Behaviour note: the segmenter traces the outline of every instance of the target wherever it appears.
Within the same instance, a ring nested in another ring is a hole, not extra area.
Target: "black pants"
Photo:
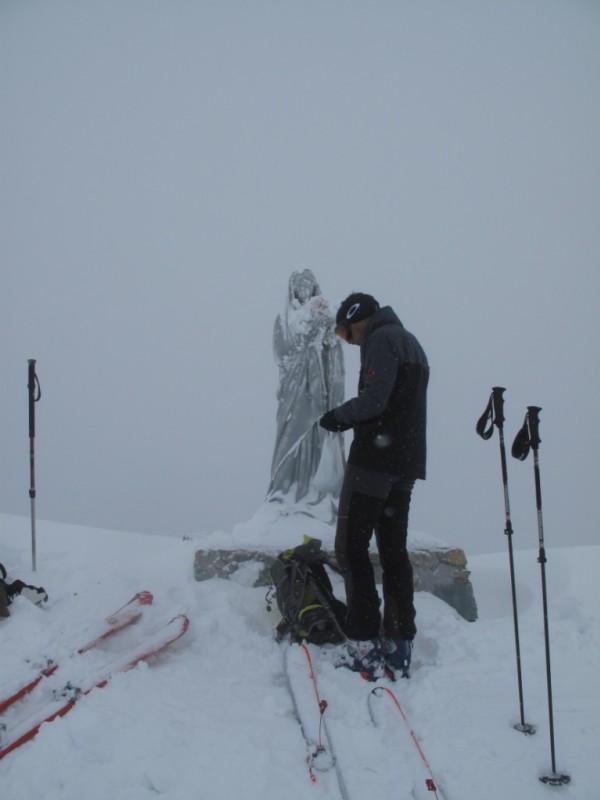
[[[335,546],[336,557],[344,577],[348,610],[345,633],[351,638],[362,640],[376,638],[382,633],[386,637],[412,640],[416,634],[412,567],[408,557],[407,546],[408,516],[413,482],[397,479],[384,473],[375,473],[348,465],[340,497]],[[384,602],[383,625],[373,568],[369,556],[369,544],[374,533],[382,568],[383,598]]]

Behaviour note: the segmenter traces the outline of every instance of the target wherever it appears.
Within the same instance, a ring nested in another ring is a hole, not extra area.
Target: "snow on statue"
[[[306,269],[293,272],[289,280],[287,301],[283,314],[278,315],[275,323],[273,344],[275,360],[279,369],[277,428],[267,500],[282,500],[291,494],[295,503],[304,498],[308,504],[318,503],[328,494],[338,498],[344,467],[343,435],[325,432],[318,424],[319,417],[329,409],[343,402],[344,392],[344,370],[341,344],[333,332],[334,316],[327,301],[321,295],[319,286],[312,272]]]

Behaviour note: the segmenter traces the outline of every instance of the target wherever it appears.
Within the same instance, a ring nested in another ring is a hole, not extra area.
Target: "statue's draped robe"
[[[338,497],[344,467],[343,442],[341,434],[329,434],[317,424],[321,416],[328,410],[341,404],[344,399],[344,370],[341,346],[333,331],[333,317],[327,304],[321,296],[315,280],[312,298],[303,304],[294,295],[294,273],[290,280],[289,300],[284,314],[277,317],[274,330],[274,356],[279,369],[277,427],[268,498],[278,493],[285,495],[293,489],[297,501],[308,495],[313,486],[321,496],[328,492]]]

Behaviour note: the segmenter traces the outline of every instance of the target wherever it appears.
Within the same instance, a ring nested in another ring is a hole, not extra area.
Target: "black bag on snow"
[[[307,539],[303,545],[281,552],[269,570],[277,604],[283,618],[277,627],[277,640],[281,641],[288,633],[294,642],[304,641],[317,644],[342,642],[346,638],[343,632],[343,623],[346,613],[346,606],[334,596],[331,582],[324,565],[328,560],[327,554],[321,550],[321,542],[316,539]]]

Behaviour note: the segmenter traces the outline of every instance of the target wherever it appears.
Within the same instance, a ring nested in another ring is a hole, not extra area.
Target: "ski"
[[[314,783],[320,783],[326,773],[334,771],[341,796],[344,800],[349,800],[349,796],[340,766],[336,758],[331,738],[325,719],[325,712],[328,706],[327,701],[321,698],[309,648],[305,643],[286,645],[284,660],[288,687],[292,700],[294,712],[307,746],[306,762],[308,767],[310,780]]]
[[[136,594],[123,606],[108,617],[95,632],[92,638],[76,650],[76,654],[83,654],[101,642],[117,633],[127,626],[137,621],[143,613],[143,606],[152,604],[153,596],[151,592],[145,590]],[[43,679],[55,673],[59,665],[49,659],[46,664],[36,672],[35,676],[27,682],[8,691],[0,702],[0,714],[31,692]]]
[[[63,688],[55,691],[52,698],[34,715],[10,728],[0,728],[0,760],[14,750],[35,737],[42,725],[64,716],[73,708],[80,698],[90,694],[94,689],[105,687],[113,675],[130,670],[138,664],[158,654],[185,634],[189,626],[189,618],[181,613],[167,623],[146,634],[141,642],[124,653],[118,655],[108,664],[87,679],[81,687],[66,683]]]
[[[45,677],[52,675],[57,670],[57,664],[49,660],[43,668],[37,668],[35,675],[30,681],[19,685],[17,689],[11,689],[4,699],[0,701],[0,713],[2,713],[11,706],[31,692],[41,681]]]
[[[402,729],[405,734],[404,740],[406,745],[411,744],[405,749],[411,752],[417,757],[413,759],[414,767],[414,792],[415,800],[445,800],[434,777],[431,769],[415,734],[412,729],[402,706],[397,697],[387,686],[376,686],[368,696],[369,714],[374,725],[379,727],[381,718],[376,706],[381,705],[377,699],[387,699],[387,705],[393,709],[395,718],[400,717],[403,723]]]
[[[136,622],[141,616],[143,612],[143,606],[151,605],[153,601],[153,596],[151,592],[144,590],[135,595],[123,606],[108,617],[103,625],[93,638],[77,650],[77,654],[83,654],[101,642],[117,633],[124,628]]]

